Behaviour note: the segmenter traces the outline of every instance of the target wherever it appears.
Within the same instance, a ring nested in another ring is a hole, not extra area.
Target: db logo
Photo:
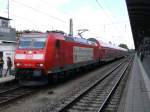
[[[26,54],[26,59],[32,59],[33,55],[29,54],[27,56]]]

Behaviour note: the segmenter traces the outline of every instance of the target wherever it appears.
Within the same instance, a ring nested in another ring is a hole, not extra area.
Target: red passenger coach
[[[105,62],[112,61],[112,60],[121,58],[127,55],[127,50],[125,49],[111,44],[105,43],[101,41],[99,41],[94,38],[89,38],[91,39],[87,39],[94,42],[97,43],[98,47],[99,45],[99,57],[101,58],[99,58],[101,62]]]
[[[58,32],[50,32],[48,33],[31,33],[23,34],[19,39],[18,46],[15,52],[15,60],[14,60],[16,72],[16,78],[18,78],[21,83],[25,85],[32,85],[36,84],[42,85],[47,83],[49,77],[57,77],[61,74],[67,71],[74,70],[79,68],[88,66],[94,64],[99,63],[100,59],[100,46],[95,42],[82,38],[66,36],[65,34]]]

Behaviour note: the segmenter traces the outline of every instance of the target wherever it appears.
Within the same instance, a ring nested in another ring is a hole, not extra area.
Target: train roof
[[[108,48],[116,49],[124,51],[128,51],[126,49],[119,47],[109,43],[106,43],[102,41],[98,40],[94,38],[90,38],[87,40],[90,40],[99,44],[100,46]]]
[[[55,33],[59,33],[63,35],[65,39],[65,40],[70,41],[77,42],[83,44],[92,45],[96,46],[98,45],[94,42],[87,39],[83,38],[79,36],[72,36],[68,35],[63,31],[55,30],[57,31],[50,31],[48,32]]]
[[[101,41],[99,41],[101,46],[104,47],[106,47],[115,49],[122,50],[127,50],[125,49],[120,47],[110,43],[106,43]]]
[[[65,32],[57,30],[55,30],[53,31],[39,32],[29,31],[21,33],[21,35],[19,36],[24,37],[46,37],[50,34],[56,34],[65,35]]]
[[[69,41],[72,41],[77,42],[83,44],[92,45],[96,46],[98,45],[94,42],[84,38],[77,36],[66,36],[66,38],[65,39]]]
[[[83,38],[79,36],[70,36],[65,33],[62,31],[49,31],[45,33],[38,33],[40,32],[34,33],[29,32],[31,33],[24,33],[20,36],[23,37],[49,37],[47,36],[52,34],[53,35],[58,34],[62,35],[62,38],[63,40],[76,42],[79,43],[88,45],[92,45],[96,46],[98,45],[94,42],[87,39]],[[57,38],[60,39],[61,39],[61,38]]]
[[[62,35],[63,39],[63,40],[77,42],[83,44],[91,45],[98,46],[99,45],[103,47],[115,49],[126,51],[128,51],[126,49],[119,47],[109,43],[106,43],[102,41],[98,40],[94,38],[92,38],[86,39],[79,36],[70,36],[63,32],[64,31],[59,31],[58,30],[54,31],[49,31],[45,33],[35,32],[37,33],[33,32],[35,33],[23,33],[21,37],[48,37],[49,34],[58,34]],[[59,37],[58,39],[60,39]]]
[[[46,33],[24,33],[20,36],[23,37],[47,37],[48,34]]]
[[[114,45],[110,43],[105,43],[101,41],[100,40],[100,44],[103,48],[104,47],[115,49],[124,51],[128,51],[127,50],[118,46]]]

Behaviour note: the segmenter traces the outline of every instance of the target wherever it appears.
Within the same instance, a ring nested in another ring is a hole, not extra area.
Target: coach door
[[[63,45],[63,41],[61,40],[57,40],[56,43],[56,54],[57,60],[57,64],[59,67],[63,67],[64,65],[64,51],[62,43]]]

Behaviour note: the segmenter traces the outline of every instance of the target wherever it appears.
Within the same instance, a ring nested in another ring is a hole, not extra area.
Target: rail
[[[85,90],[82,94],[79,95],[74,99],[58,111],[61,112],[66,112],[68,110],[77,102],[90,91],[105,79],[109,76],[116,70],[124,63],[124,61],[122,62],[113,69],[110,71],[106,73],[107,74],[102,77],[91,86]],[[97,112],[101,112],[103,108],[104,108],[106,103],[107,103],[110,98],[112,94],[115,90],[119,83],[125,72],[128,67],[129,64],[131,60],[131,58],[128,64],[127,64],[124,69],[115,85],[113,86],[110,92],[106,98],[105,99],[103,103],[98,106],[101,107],[97,110],[100,110]]]

